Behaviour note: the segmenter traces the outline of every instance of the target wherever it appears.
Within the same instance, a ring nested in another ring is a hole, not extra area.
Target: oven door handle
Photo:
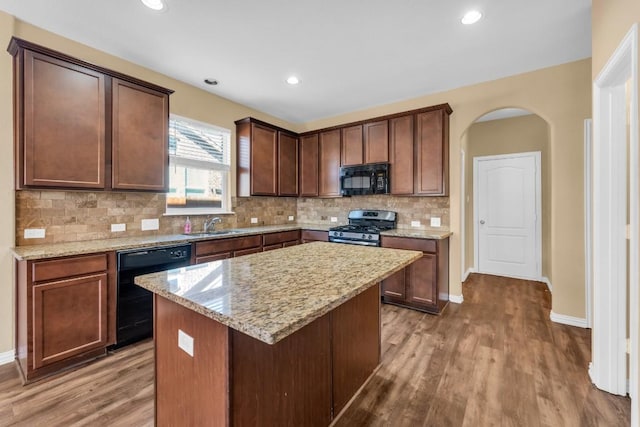
[[[355,241],[351,240],[339,239],[331,239],[330,242],[339,243],[352,244],[366,246],[378,246],[376,242]]]

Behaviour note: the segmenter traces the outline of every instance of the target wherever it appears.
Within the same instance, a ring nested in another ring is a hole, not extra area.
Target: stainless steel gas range
[[[329,242],[363,245],[368,246],[381,246],[380,234],[382,231],[395,229],[397,225],[397,212],[381,210],[351,210],[348,216],[349,224],[330,228],[329,233]]]

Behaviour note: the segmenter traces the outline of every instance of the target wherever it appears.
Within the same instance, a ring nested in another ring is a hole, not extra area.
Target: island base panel
[[[222,426],[229,425],[228,409],[229,331],[227,327],[178,304],[156,295],[154,301],[155,320],[154,325],[155,353],[156,397],[155,409],[157,426],[195,425]],[[178,346],[178,329],[193,338],[193,358]]]
[[[233,426],[328,426],[331,421],[331,333],[330,314],[327,314],[273,345],[267,344],[232,329],[232,396],[231,401]]]
[[[359,295],[341,305],[331,312],[332,322],[333,402],[333,414],[337,415],[366,381],[380,363],[380,302],[378,286],[374,286]]]
[[[211,426],[265,426],[284,425],[318,427],[328,426],[334,416],[340,412],[376,368],[380,360],[380,305],[378,287],[374,286],[273,345],[267,344],[157,295],[155,299],[156,387],[156,425],[197,425],[204,420]],[[194,338],[194,353],[193,358],[178,347],[178,329]]]

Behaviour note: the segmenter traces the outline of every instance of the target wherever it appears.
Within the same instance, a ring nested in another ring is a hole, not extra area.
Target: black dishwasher
[[[153,293],[134,284],[134,278],[137,276],[186,266],[190,265],[191,251],[191,244],[176,246],[158,247],[117,252],[117,260],[118,276],[117,280],[116,337],[116,344],[109,348],[115,349],[141,340],[153,336]]]

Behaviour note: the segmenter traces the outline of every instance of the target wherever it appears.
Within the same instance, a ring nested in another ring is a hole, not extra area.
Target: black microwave
[[[341,194],[344,196],[363,195],[382,194],[388,194],[390,190],[389,163],[377,163],[375,164],[369,164],[354,166],[346,166],[340,168],[340,178]]]

